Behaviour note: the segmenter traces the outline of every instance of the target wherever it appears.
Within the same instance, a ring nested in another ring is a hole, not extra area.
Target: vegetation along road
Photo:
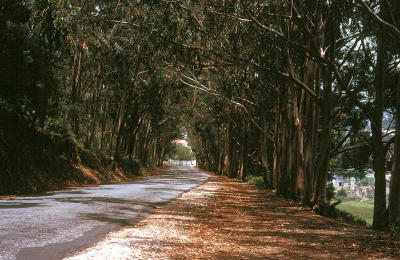
[[[144,229],[160,236],[150,236],[142,251],[130,251],[137,242],[131,232],[114,235],[130,237],[125,247],[116,247],[117,259],[146,258],[303,258],[318,256],[362,259],[399,258],[400,222],[400,0],[318,0],[222,1],[218,0],[110,1],[2,0],[0,6],[0,195],[14,198],[0,201],[0,258],[41,259],[81,253],[102,236],[117,227],[130,226],[149,214],[160,203],[165,203],[199,184],[209,185],[212,177],[191,168],[174,168],[156,177],[146,177],[135,183],[117,184],[131,181],[145,172],[169,164],[189,163],[222,178],[215,181],[215,191],[208,197],[201,192],[194,203],[186,192],[179,198],[189,198],[187,208],[178,213],[180,204],[169,204],[171,214],[158,211],[159,220],[165,218],[169,225],[177,221],[175,227],[149,223]],[[77,186],[115,184],[67,191],[67,187]],[[238,187],[246,181],[264,189],[258,193],[245,185]],[[161,243],[163,234],[180,234]],[[60,191],[42,196],[31,196],[54,190]],[[327,223],[325,217],[331,217],[335,224]],[[361,225],[358,230],[352,223]]]

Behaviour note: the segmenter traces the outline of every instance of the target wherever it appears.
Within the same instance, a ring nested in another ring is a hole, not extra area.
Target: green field
[[[336,207],[340,210],[345,211],[351,214],[355,217],[360,218],[366,221],[368,225],[372,225],[373,215],[373,203],[356,201],[344,201]]]

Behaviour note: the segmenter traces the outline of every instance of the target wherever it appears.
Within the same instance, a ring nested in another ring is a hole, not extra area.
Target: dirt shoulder
[[[359,226],[347,224],[337,220],[325,218],[315,214],[307,208],[303,208],[298,204],[276,196],[272,192],[258,189],[251,185],[222,177],[216,176],[211,176],[208,182],[184,194],[179,198],[167,204],[156,209],[153,215],[136,225],[108,235],[105,240],[75,256],[69,259],[183,259],[340,259],[396,259],[400,257],[400,241],[394,241],[387,235]]]

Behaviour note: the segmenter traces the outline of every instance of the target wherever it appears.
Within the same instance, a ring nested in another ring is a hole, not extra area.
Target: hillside
[[[1,164],[0,179],[0,195],[23,194],[28,194],[60,189],[72,186],[77,186],[89,184],[96,184],[128,181],[139,174],[139,163],[132,163],[122,168],[112,169],[113,160],[103,155],[96,154],[74,143],[72,139],[66,135],[58,134],[50,134],[36,130],[23,128],[19,128],[14,131],[1,131],[0,136],[0,160]]]

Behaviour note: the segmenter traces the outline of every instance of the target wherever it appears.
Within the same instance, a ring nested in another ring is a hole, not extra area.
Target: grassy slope
[[[368,225],[372,225],[373,215],[373,205],[372,203],[356,201],[344,201],[336,207],[340,210],[345,211],[351,214],[356,217],[363,219],[367,222]]]

